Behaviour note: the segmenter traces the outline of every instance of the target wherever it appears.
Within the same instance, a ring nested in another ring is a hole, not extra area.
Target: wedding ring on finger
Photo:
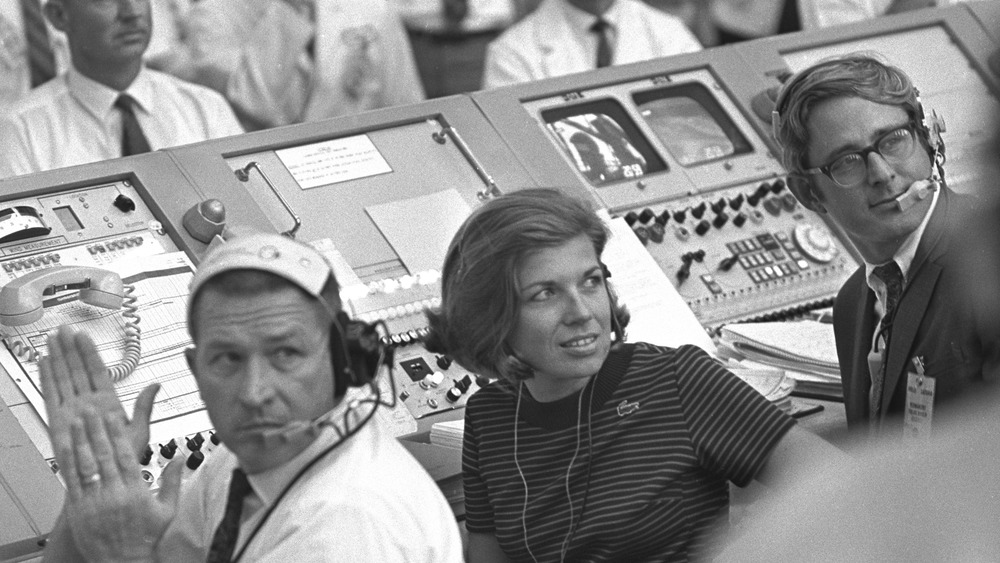
[[[83,485],[93,485],[99,483],[101,480],[101,476],[99,473],[95,473],[88,476],[82,478],[81,481]]]

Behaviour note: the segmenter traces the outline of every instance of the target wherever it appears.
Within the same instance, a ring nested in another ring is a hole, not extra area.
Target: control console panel
[[[670,279],[704,326],[715,327],[728,322],[751,320],[775,320],[816,308],[830,305],[839,288],[858,265],[844,245],[817,215],[801,206],[781,178],[718,190],[696,196],[677,198],[658,205],[650,205],[621,214]]]
[[[359,319],[369,323],[384,322],[388,331],[382,342],[393,351],[394,359],[393,373],[397,397],[407,408],[414,418],[418,419],[440,412],[464,407],[468,397],[482,386],[488,383],[488,379],[467,370],[446,355],[431,354],[422,344],[428,330],[425,310],[440,306],[440,272],[426,271],[418,274],[372,281],[363,286],[345,288],[346,301]]]

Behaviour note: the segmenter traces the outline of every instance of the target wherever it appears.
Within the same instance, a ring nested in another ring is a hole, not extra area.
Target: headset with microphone
[[[332,409],[312,419],[293,420],[280,427],[262,433],[264,445],[285,443],[307,437],[316,437],[325,428],[333,428],[338,438],[321,451],[295,474],[266,510],[232,561],[237,562],[284,497],[313,466],[343,444],[372,420],[379,405],[394,408],[396,404],[396,391],[392,371],[392,350],[382,345],[379,328],[388,334],[384,320],[371,324],[352,319],[335,303],[324,297],[324,289],[335,288],[335,279],[329,262],[314,248],[280,235],[259,233],[230,239],[213,247],[199,266],[191,282],[190,297],[192,302],[204,284],[217,275],[233,271],[259,271],[272,274],[298,287],[322,305],[329,315],[330,323],[329,345],[334,383],[334,404]],[[389,401],[383,400],[377,381],[378,369],[381,364],[388,365]],[[363,388],[351,393],[350,387]]]
[[[918,135],[926,142],[928,155],[931,159],[931,173],[929,177],[914,182],[901,194],[894,199],[899,210],[905,211],[938,189],[944,182],[945,145],[940,133],[947,131],[943,118],[935,111],[925,112],[918,90],[914,87],[915,97],[913,121]],[[786,104],[791,92],[795,91],[806,77],[821,68],[843,63],[842,58],[834,58],[813,65],[787,78],[776,99],[771,116],[772,134],[774,140],[778,139]]]
[[[291,441],[299,436],[316,435],[325,427],[333,427],[342,438],[346,436],[347,416],[357,414],[348,412],[353,408],[359,409],[366,405],[371,406],[372,412],[380,405],[395,408],[395,383],[391,376],[392,358],[393,351],[382,344],[378,330],[380,326],[387,333],[382,320],[372,324],[350,318],[342,309],[331,323],[329,341],[334,377],[334,397],[339,400],[346,395],[350,387],[370,387],[369,397],[348,406],[344,421],[334,420],[334,415],[340,408],[340,401],[330,410],[314,418],[292,421],[280,427],[262,432],[261,436],[265,444]],[[382,401],[375,381],[379,365],[387,365],[390,369],[389,382],[392,389],[392,400],[388,403]]]

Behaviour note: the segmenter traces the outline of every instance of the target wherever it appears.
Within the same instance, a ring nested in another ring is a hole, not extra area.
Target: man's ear
[[[197,381],[198,377],[197,372],[195,368],[195,364],[196,348],[192,346],[185,349],[184,353],[189,369]]]
[[[789,188],[801,204],[808,209],[817,213],[825,214],[826,212],[821,200],[817,189],[810,178],[805,177],[798,175],[788,175],[786,183]]]
[[[45,15],[53,27],[62,32],[66,32],[68,25],[68,16],[62,0],[50,0],[44,4],[43,9]]]

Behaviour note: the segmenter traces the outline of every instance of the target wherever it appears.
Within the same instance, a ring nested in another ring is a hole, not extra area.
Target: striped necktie
[[[135,115],[134,109],[137,104],[136,100],[126,93],[121,93],[114,103],[114,107],[120,110],[122,118],[122,156],[127,156],[149,152],[151,148]]]
[[[226,503],[225,513],[214,534],[207,559],[207,563],[228,563],[232,558],[237,541],[244,498],[251,493],[252,489],[245,473],[237,467],[233,471]]]
[[[54,55],[50,44],[49,35],[42,10],[40,0],[21,0],[21,6],[23,18],[23,25],[27,47],[27,53],[30,71],[31,88],[33,88],[55,77],[56,68]]]
[[[597,45],[596,64],[597,68],[603,68],[611,65],[612,59],[612,51],[610,43],[610,38],[611,24],[602,17],[598,17],[589,30],[596,34],[598,43]]]
[[[872,419],[876,418],[879,412],[882,400],[884,381],[893,321],[902,291],[904,279],[901,269],[896,261],[892,260],[886,264],[874,268],[873,274],[883,281],[886,287],[886,294],[885,311],[880,324],[877,340],[881,339],[882,345],[882,358],[881,367],[872,374],[872,386],[870,396],[870,412]]]

